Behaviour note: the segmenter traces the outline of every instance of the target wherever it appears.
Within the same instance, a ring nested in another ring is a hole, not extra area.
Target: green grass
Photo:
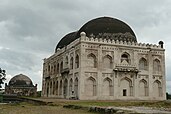
[[[125,107],[134,106],[149,107],[153,107],[158,109],[162,108],[166,108],[170,110],[171,110],[171,101],[94,101],[96,100],[92,101],[74,100],[56,99],[35,98],[31,98],[31,99],[35,99],[47,102],[47,105],[38,105],[26,103],[25,102],[17,104],[14,104],[0,105],[0,114],[90,114],[88,113],[93,114],[89,112],[87,107],[93,106],[110,107]],[[81,109],[63,108],[64,104],[65,106],[68,105],[80,106],[82,107]]]
[[[73,105],[88,106],[99,106],[110,107],[115,106],[120,107],[135,106],[153,107],[160,108],[167,108],[171,109],[171,102],[165,101],[71,101],[67,100],[69,101],[63,100],[65,101],[61,101],[53,102],[54,105]]]
[[[89,112],[88,112],[87,108],[75,109],[63,108],[64,105],[76,105],[84,107],[94,106],[109,107],[115,106],[120,107],[138,106],[150,107],[161,108],[167,108],[171,110],[171,102],[165,101],[90,101],[72,100],[71,100],[53,99],[44,99],[42,98],[37,100],[42,100],[48,102],[47,105],[40,105],[30,104],[25,102],[16,104],[0,104],[0,114],[94,114]]]
[[[52,105],[54,106],[48,105],[43,105],[45,106],[41,105],[35,105],[27,103],[23,102],[25,103],[13,104],[0,104],[0,114],[94,114],[92,113],[91,113],[86,110],[76,110],[63,108],[62,106]]]

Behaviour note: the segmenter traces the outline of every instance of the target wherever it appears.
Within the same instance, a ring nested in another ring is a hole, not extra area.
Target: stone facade
[[[152,44],[139,43],[132,41],[126,41],[115,39],[112,40],[107,38],[97,38],[93,35],[88,37],[84,31],[80,33],[80,37],[75,40],[66,46],[62,48],[57,50],[53,55],[48,58],[44,59],[43,68],[42,96],[46,97],[67,98],[67,99],[74,98],[82,100],[134,100],[166,100],[165,92],[166,94],[165,64],[165,51],[163,48],[163,42],[161,41],[158,45]]]

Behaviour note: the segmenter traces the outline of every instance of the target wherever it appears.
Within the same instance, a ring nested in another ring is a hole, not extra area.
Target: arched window
[[[108,69],[112,68],[112,57],[108,55],[106,55],[105,57],[104,55],[103,62],[103,67],[106,68],[110,68]]]
[[[91,67],[92,68],[96,68],[97,66],[97,60],[95,55],[91,53],[91,55],[90,53],[87,57],[87,66]]]
[[[141,58],[139,61],[139,69],[142,70],[147,70],[147,60],[145,58]]]
[[[57,73],[59,73],[59,62],[57,65]]]
[[[51,69],[50,74],[53,74],[53,65],[51,65]]]
[[[60,66],[60,70],[62,73],[63,67],[63,62],[61,62]]]
[[[157,73],[161,72],[161,65],[159,60],[157,59],[156,58],[153,62],[153,73]]]
[[[73,57],[71,57],[70,60],[70,69],[73,69]]]
[[[48,72],[50,75],[50,65],[48,65]]]
[[[66,56],[65,61],[65,65],[67,68],[68,64],[68,56]]]
[[[75,60],[75,68],[79,68],[79,57],[77,53]]]
[[[125,54],[124,52],[121,56],[121,63],[128,64],[130,64],[130,58],[129,54],[125,52]]]
[[[56,63],[54,66],[54,74],[56,74]]]

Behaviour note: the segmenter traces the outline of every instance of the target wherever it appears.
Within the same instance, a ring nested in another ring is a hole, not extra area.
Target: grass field
[[[84,107],[96,106],[107,107],[128,107],[132,106],[139,107],[150,107],[158,109],[170,110],[171,112],[171,101],[88,101],[74,100],[56,99],[52,99],[38,98],[40,99],[35,99],[47,102],[48,102],[47,105],[35,105],[23,102],[24,103],[16,104],[0,104],[0,114],[94,114],[89,112],[88,113],[88,109],[80,108],[82,109],[75,109],[63,108],[64,105],[76,105]],[[31,99],[33,99],[32,97]]]
[[[56,106],[48,105],[44,106],[40,105],[41,106],[25,103],[22,103],[18,104],[0,104],[0,114],[94,114],[92,113],[91,113],[86,110],[80,110],[66,109],[61,106],[54,105]]]
[[[171,110],[171,101],[128,101],[130,100],[126,101],[119,101],[121,100],[117,101],[94,101],[96,100],[92,101],[94,100],[90,101],[78,100],[66,100],[62,99],[64,100],[56,99],[47,99],[41,98],[37,100],[39,100],[48,102],[52,102],[52,104],[57,105],[68,105],[68,104],[72,105],[87,106],[102,106],[106,107],[111,106],[121,107],[134,106],[139,106],[150,107],[163,108],[167,108]]]

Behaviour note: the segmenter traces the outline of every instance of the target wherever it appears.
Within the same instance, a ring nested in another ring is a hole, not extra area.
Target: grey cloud
[[[34,69],[36,64],[34,63],[39,63],[37,62],[41,60],[38,60],[36,56],[32,54],[31,53],[18,51],[6,49],[1,49],[0,52],[0,62],[3,67],[3,64],[4,62],[7,68],[6,67],[7,71],[10,67],[10,70],[17,71],[29,70],[33,70]]]

